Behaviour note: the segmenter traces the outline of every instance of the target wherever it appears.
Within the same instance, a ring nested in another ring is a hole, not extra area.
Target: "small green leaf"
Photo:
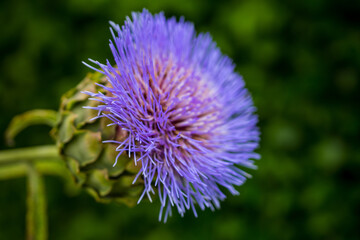
[[[96,107],[99,104],[95,101],[84,101],[86,102],[81,102],[74,104],[73,109],[70,111],[76,115],[76,120],[75,118],[74,124],[77,128],[81,128],[87,123],[93,123],[94,121],[95,120],[91,120],[98,115],[98,111],[91,109],[85,109],[84,106]]]
[[[75,160],[69,157],[66,157],[66,164],[68,168],[74,177],[77,184],[81,186],[85,181],[86,179],[86,174],[82,172],[80,172],[80,168],[79,163]]]
[[[133,180],[134,180],[134,176],[123,176],[117,180],[114,184],[111,193],[106,197],[115,199],[117,202],[124,203],[130,207],[135,205],[138,200],[139,196],[142,192],[144,190],[144,186],[143,183],[140,178],[136,183],[132,184]]]
[[[75,159],[80,163],[80,167],[84,166],[95,161],[101,153],[102,147],[101,137],[101,133],[97,132],[93,132],[81,130],[76,132],[70,142],[67,143],[64,147],[64,151],[65,155]]]
[[[130,173],[134,174],[138,173],[141,169],[141,162],[137,162],[136,166],[135,163],[135,162],[133,159],[127,163],[126,170]],[[138,157],[139,159],[139,156]]]
[[[104,117],[100,119],[100,130],[102,135],[102,139],[105,140],[111,140],[115,139],[116,135],[116,125],[107,126],[112,123],[113,123],[112,121],[105,117]]]
[[[5,133],[5,137],[6,141],[9,146],[13,146],[15,144],[14,139],[21,131],[28,127],[32,125],[44,124],[49,126],[54,127],[58,119],[58,115],[56,111],[50,110],[32,110],[16,116],[15,116],[10,123]]]
[[[89,73],[82,82],[81,82],[74,88],[67,92],[62,100],[62,107],[66,110],[72,110],[77,103],[81,102],[85,102],[89,97],[89,95],[83,93],[83,91],[96,92],[98,91],[95,84],[93,83],[101,83],[103,80],[103,75],[98,73]]]
[[[109,143],[105,143],[107,144],[103,144],[103,150],[100,156],[97,161],[81,169],[84,171],[86,171],[94,169],[106,169],[108,172],[109,177],[114,178],[114,177],[118,177],[121,173],[123,173],[126,167],[126,166],[130,160],[130,158],[124,154],[118,158],[117,165],[113,166],[115,162],[118,152],[116,150],[117,145]]]
[[[108,194],[111,190],[112,188],[112,184],[110,180],[109,182],[107,171],[105,170],[99,170],[95,169],[97,170],[90,171],[88,178],[85,184],[85,187],[89,187],[96,190],[97,192],[100,196],[104,196]]]
[[[58,137],[60,142],[64,143],[68,142],[73,135],[75,131],[74,122],[76,117],[77,116],[69,112],[65,112],[64,114],[63,112],[63,118],[62,122],[56,132],[54,132],[55,138]]]

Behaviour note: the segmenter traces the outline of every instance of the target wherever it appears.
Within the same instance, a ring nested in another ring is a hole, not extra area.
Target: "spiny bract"
[[[60,153],[78,185],[88,190],[98,201],[105,202],[113,201],[124,203],[130,206],[135,205],[144,188],[141,180],[134,184],[132,182],[139,170],[139,166],[134,166],[134,161],[127,156],[123,155],[118,160],[118,164],[113,168],[113,161],[117,156],[116,148],[118,144],[104,144],[100,142],[103,140],[116,139],[121,140],[123,135],[117,126],[106,127],[111,121],[106,118],[100,118],[94,121],[90,119],[96,116],[96,112],[92,110],[82,108],[85,106],[97,106],[97,102],[88,100],[88,96],[80,92],[82,91],[99,91],[108,94],[95,83],[106,84],[106,79],[102,74],[98,73],[93,74],[89,74],[74,88],[70,90],[62,96],[59,112],[59,118],[58,122],[52,131],[52,135],[55,139]]]
[[[110,94],[87,92],[99,105],[88,107],[99,111],[97,118],[106,118],[123,131],[124,137],[120,140],[109,140],[104,142],[117,144],[118,157],[124,153],[132,157],[136,165],[142,167],[135,178],[134,183],[141,178],[145,188],[139,200],[146,194],[151,201],[151,194],[157,191],[161,204],[159,219],[161,220],[164,211],[164,222],[170,214],[174,205],[180,214],[191,208],[196,216],[195,203],[201,208],[219,208],[221,200],[227,198],[220,188],[226,188],[233,194],[238,194],[234,187],[243,184],[248,176],[239,166],[254,168],[253,159],[260,158],[254,151],[258,146],[259,132],[256,126],[257,118],[254,114],[255,108],[241,76],[234,72],[234,65],[230,59],[222,54],[208,33],[196,35],[193,25],[182,18],[178,21],[174,18],[166,19],[163,13],[152,15],[145,9],[142,13],[132,13],[132,19],[127,18],[122,28],[111,22],[111,31],[113,38],[110,42],[110,48],[114,57],[115,64],[108,61],[104,64],[91,60],[99,69],[86,65],[106,76],[108,84],[100,86]],[[114,161],[114,167],[117,163],[117,157]]]

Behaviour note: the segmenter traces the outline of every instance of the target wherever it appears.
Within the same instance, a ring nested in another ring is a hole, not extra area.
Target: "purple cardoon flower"
[[[161,204],[159,219],[160,221],[164,212],[164,222],[170,214],[174,205],[182,217],[186,210],[191,208],[196,216],[195,203],[203,210],[207,207],[213,210],[220,207],[220,202],[226,198],[222,189],[226,188],[233,194],[239,194],[234,187],[243,184],[249,175],[238,167],[255,168],[252,159],[258,159],[259,155],[253,152],[258,146],[259,132],[256,126],[257,118],[254,114],[255,108],[241,76],[234,72],[234,65],[229,58],[221,54],[209,34],[196,34],[193,25],[182,18],[178,21],[174,18],[166,19],[163,13],[152,15],[146,9],[141,13],[132,13],[132,20],[128,17],[122,27],[111,22],[113,39],[109,43],[116,65],[109,62],[105,64],[90,60],[99,66],[101,70],[88,66],[106,75],[109,85],[101,87],[110,94],[94,93],[86,92],[101,104],[94,108],[99,111],[98,117],[106,117],[121,129],[124,136],[121,141],[104,141],[118,143],[118,157],[124,152],[133,157],[136,164],[141,164],[141,169],[134,180],[134,182],[140,177],[144,179],[145,189],[139,200],[146,194],[151,202],[151,194],[157,191]]]

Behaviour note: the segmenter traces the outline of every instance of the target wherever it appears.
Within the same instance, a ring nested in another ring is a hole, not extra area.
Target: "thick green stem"
[[[67,169],[64,162],[58,161],[33,161],[34,166],[37,170],[40,173],[44,175],[53,175],[68,178],[70,174]],[[8,164],[0,166],[0,180],[7,180],[26,176],[28,171],[28,162],[14,162],[16,163]]]
[[[43,179],[34,166],[30,162],[28,165],[28,184],[27,207],[26,223],[27,227],[27,240],[43,240],[47,239],[47,226],[46,205],[46,201],[44,185]]]
[[[60,158],[57,148],[55,145],[46,145],[44,146],[38,146],[34,147],[22,148],[8,150],[4,150],[0,151],[0,165],[5,164],[22,161],[44,160],[59,160]]]
[[[57,151],[55,146],[40,146],[34,147],[24,148],[9,150],[0,151],[0,180],[7,180],[15,178],[23,177],[28,175],[28,164],[32,163],[32,165],[37,171],[43,175],[53,175],[61,177],[66,180],[66,187],[69,192],[75,192],[76,188],[73,181],[72,181],[70,172],[67,168],[65,162],[61,158]]]

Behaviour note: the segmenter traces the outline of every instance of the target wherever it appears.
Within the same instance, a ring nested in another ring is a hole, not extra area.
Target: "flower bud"
[[[59,113],[60,113],[60,119],[52,131],[52,135],[55,139],[60,152],[66,162],[67,166],[73,175],[76,182],[81,186],[85,188],[99,201],[104,202],[115,201],[125,203],[130,206],[134,205],[137,201],[144,188],[141,180],[132,185],[132,183],[139,170],[140,165],[135,166],[133,160],[128,157],[125,153],[118,157],[117,164],[113,167],[114,161],[119,153],[116,151],[117,145],[113,143],[103,143],[104,140],[120,140],[124,137],[124,133],[115,125],[107,126],[112,122],[106,118],[92,119],[97,116],[97,112],[86,107],[97,105],[96,101],[90,101],[88,96],[82,91],[100,92],[105,95],[110,94],[95,84],[106,84],[104,75],[97,73],[89,73],[79,85],[72,89],[62,96]]]

